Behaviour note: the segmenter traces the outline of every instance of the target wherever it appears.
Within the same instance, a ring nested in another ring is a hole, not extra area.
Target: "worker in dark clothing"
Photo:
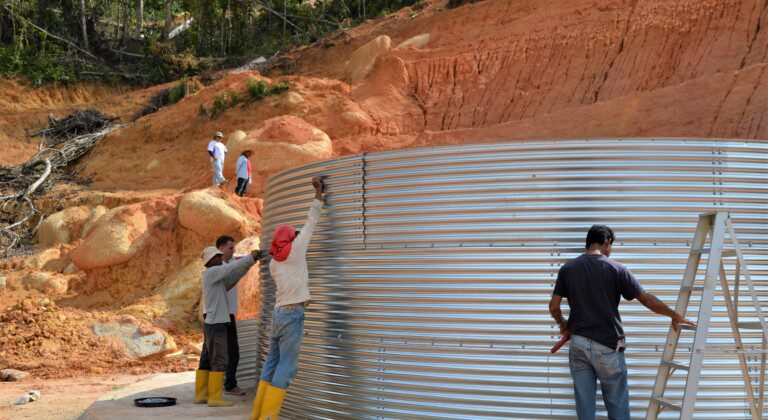
[[[595,418],[596,381],[600,381],[603,399],[610,419],[629,419],[629,392],[624,352],[626,341],[618,308],[621,297],[629,301],[636,299],[653,312],[672,318],[673,328],[677,329],[679,324],[695,325],[651,294],[646,292],[627,267],[609,258],[615,237],[612,229],[603,225],[595,225],[589,230],[586,240],[586,253],[566,263],[559,271],[549,307],[550,312],[565,338],[570,337],[569,364],[573,380],[578,420],[590,420]],[[561,311],[562,298],[567,298],[571,313],[566,323]]]

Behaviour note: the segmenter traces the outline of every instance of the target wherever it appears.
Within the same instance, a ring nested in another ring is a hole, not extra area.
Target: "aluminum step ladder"
[[[655,420],[663,408],[680,412],[680,419],[691,419],[693,416],[704,354],[738,354],[746,393],[752,419],[761,419],[764,405],[766,366],[766,344],[768,340],[768,327],[740,247],[728,211],[700,214],[699,219],[675,309],[679,313],[685,316],[692,293],[702,292],[697,327],[680,324],[677,330],[670,326],[666,342],[646,415],[646,420]],[[719,280],[736,346],[707,346],[707,340],[718,278]],[[739,322],[739,309],[740,274],[742,273],[759,322]],[[663,397],[669,378],[676,371],[688,372],[682,402]],[[686,330],[695,332],[689,363],[674,360],[681,332]],[[755,397],[747,363],[746,354],[761,356],[758,397]],[[762,331],[762,346],[743,347],[741,329],[754,329]],[[736,257],[733,293],[729,288],[722,259]],[[695,284],[701,258],[703,254],[708,254],[706,272],[703,284]],[[727,235],[733,248],[724,249]]]

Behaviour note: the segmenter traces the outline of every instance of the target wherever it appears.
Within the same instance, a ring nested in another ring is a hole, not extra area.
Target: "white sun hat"
[[[200,256],[201,259],[203,263],[203,265],[206,265],[211,259],[217,255],[223,255],[223,253],[217,248],[213,246],[209,246],[203,250]]]

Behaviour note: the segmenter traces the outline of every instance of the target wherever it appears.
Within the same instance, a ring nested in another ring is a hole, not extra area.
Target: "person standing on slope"
[[[244,196],[250,183],[252,182],[252,175],[251,164],[249,159],[253,152],[249,149],[242,152],[236,163],[237,185],[234,192],[239,196]]]
[[[209,155],[213,170],[213,185],[221,187],[226,180],[223,174],[224,162],[227,151],[226,146],[221,141],[224,135],[220,132],[216,132],[213,140],[209,142],[207,150]]]
[[[276,285],[276,302],[272,317],[269,347],[266,361],[262,370],[250,419],[277,420],[287,389],[297,372],[298,360],[303,332],[305,308],[311,300],[306,255],[310,240],[318,221],[323,203],[323,186],[321,177],[316,177],[311,181],[315,191],[315,197],[304,225],[299,232],[291,226],[284,225],[277,227],[270,248],[272,259],[269,266],[271,276]]]

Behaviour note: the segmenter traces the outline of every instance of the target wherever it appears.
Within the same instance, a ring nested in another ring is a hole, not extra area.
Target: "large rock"
[[[82,225],[88,219],[88,209],[84,206],[78,206],[65,209],[49,216],[43,220],[37,233],[37,238],[39,243],[44,246],[49,246],[57,244],[67,244],[71,242],[74,232],[71,232],[73,225]]]
[[[194,312],[194,309],[201,295],[201,276],[204,268],[199,260],[194,260],[162,281],[160,285],[156,290],[166,304],[169,312],[166,316],[177,317],[187,317]]]
[[[232,145],[236,144],[246,136],[245,132],[241,130],[236,130],[230,134],[227,140],[226,146],[228,150],[227,157],[228,160],[236,159],[238,155],[233,154],[231,147]]]
[[[91,223],[106,212],[106,207],[102,206],[91,207],[87,206],[77,206],[68,208],[53,214],[44,219],[39,228],[37,234],[38,243],[43,246],[49,246],[57,244],[67,244],[86,235],[82,234],[85,225]]]
[[[290,91],[284,95],[283,101],[283,105],[289,108],[297,107],[305,102],[304,98],[299,93],[294,91]]]
[[[206,239],[214,240],[219,236],[236,232],[242,224],[247,224],[248,220],[221,198],[213,196],[204,190],[190,193],[181,198],[178,209],[179,221],[182,226],[195,232]]]
[[[226,145],[228,151],[226,160],[225,161],[224,174],[227,179],[231,179],[235,177],[236,173],[236,162],[245,149],[243,139],[247,136],[246,132],[239,130],[235,131],[228,137]],[[251,160],[253,161],[254,157],[252,155]]]
[[[288,143],[298,145],[302,145],[319,141],[324,141],[329,138],[325,133],[303,119],[295,116],[284,115],[268,119],[264,121],[259,129],[240,141],[251,147],[255,136],[259,142],[270,143]]]
[[[364,111],[358,107],[358,108],[349,109],[341,113],[340,118],[349,132],[357,134],[370,133],[375,131],[375,124],[371,117]],[[354,142],[360,142],[359,135],[353,135],[346,138]],[[333,143],[336,146],[342,142],[337,141]]]
[[[413,37],[406,40],[399,44],[396,48],[397,50],[408,48],[413,48],[420,49],[426,45],[430,38],[430,33],[425,33]]]
[[[31,272],[24,277],[22,281],[22,285],[30,289],[33,289],[43,293],[62,295],[67,293],[68,289],[68,284],[67,280],[45,272]]]
[[[356,84],[368,75],[379,57],[387,52],[391,47],[391,38],[385,35],[381,35],[354,51],[347,62],[347,68],[351,84]]]
[[[135,256],[138,251],[142,249],[148,238],[148,224],[146,215],[135,206],[126,206],[114,209],[102,216],[90,231],[84,242],[70,253],[71,260],[80,269],[89,270],[108,267],[125,263]]]
[[[254,153],[262,158],[254,166],[254,171],[263,173],[268,176],[288,168],[294,167],[332,157],[332,147],[330,139],[321,131],[317,129],[317,133],[322,140],[309,143],[301,146],[285,143],[261,143],[254,146]]]
[[[63,272],[69,263],[68,257],[57,248],[49,248],[37,253],[28,259],[27,260],[27,265],[34,269],[58,272]]]
[[[267,176],[284,169],[332,157],[332,144],[328,135],[299,117],[285,115],[265,120],[260,128],[235,142],[228,145],[229,150],[238,155],[245,149],[250,149],[254,152],[251,159],[252,171]],[[232,173],[234,173],[234,163],[232,163]]]
[[[259,290],[260,278],[258,266],[253,266],[238,283],[238,317],[242,319],[254,318],[259,316]],[[236,245],[235,250],[235,254],[245,254],[255,249],[260,249],[260,239],[254,236],[245,238]]]
[[[14,369],[4,369],[0,371],[0,378],[4,381],[20,381],[24,379],[29,376],[28,372],[21,371]]]
[[[107,219],[119,209],[110,210],[106,207],[100,205],[93,208],[88,219],[83,226],[82,235],[83,238],[87,237],[92,230],[102,219],[102,218]]]
[[[143,328],[137,323],[101,323],[94,326],[93,331],[97,336],[111,337],[120,341],[124,346],[124,352],[129,357],[137,359],[144,358],[149,356],[166,354],[176,350],[176,345],[172,337],[165,332],[159,329],[149,329]]]
[[[290,91],[283,95],[280,103],[282,106],[283,113],[289,115],[294,115],[299,117],[303,117],[309,113],[312,104],[308,103],[300,93],[295,91]]]

